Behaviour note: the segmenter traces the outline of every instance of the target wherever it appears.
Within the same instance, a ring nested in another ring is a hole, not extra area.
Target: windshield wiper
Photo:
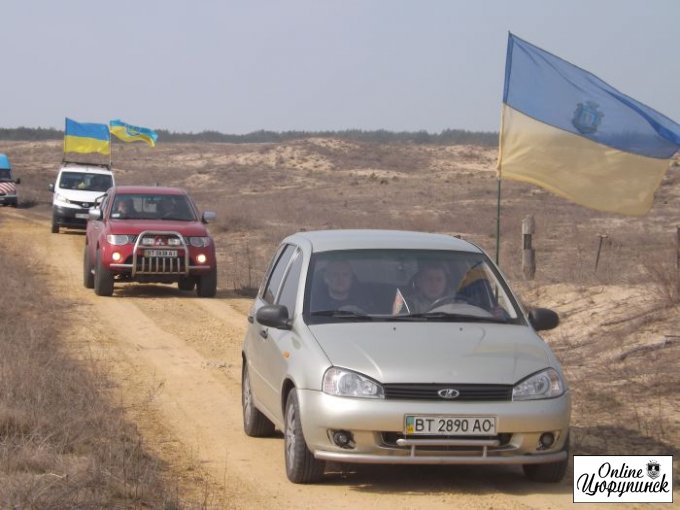
[[[428,320],[456,321],[459,322],[482,322],[507,323],[507,319],[490,316],[479,316],[464,314],[441,312],[425,312],[406,315],[393,316],[390,320],[401,320],[406,321],[413,320],[417,321]]]
[[[315,311],[310,314],[313,316],[317,316],[338,318],[349,319],[355,319],[372,321],[373,317],[364,313],[359,312],[351,310],[331,309],[333,310],[323,310]]]

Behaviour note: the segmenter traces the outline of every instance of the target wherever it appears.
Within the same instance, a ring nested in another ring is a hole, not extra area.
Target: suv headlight
[[[323,377],[323,392],[335,396],[369,398],[384,398],[384,391],[381,385],[375,381],[358,373],[335,367],[331,367],[325,373]]]
[[[133,242],[133,236],[123,235],[116,235],[110,234],[106,236],[107,242],[112,245],[119,246],[125,245]]]
[[[186,239],[188,243],[189,244],[194,247],[206,247],[210,245],[210,237],[190,237]]]
[[[512,397],[513,401],[554,398],[563,394],[565,390],[565,386],[558,372],[554,368],[550,368],[534,374],[521,381],[514,386]]]

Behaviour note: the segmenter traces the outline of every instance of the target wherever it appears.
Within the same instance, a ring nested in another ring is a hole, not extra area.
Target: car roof
[[[162,195],[187,195],[187,192],[183,189],[174,187],[154,186],[130,185],[126,185],[124,186],[117,186],[112,189],[113,193],[118,194],[139,194]]]
[[[324,230],[299,232],[288,237],[283,241],[298,244],[309,244],[312,252],[361,249],[412,249],[435,250],[450,250],[482,253],[481,249],[471,243],[451,235],[421,232],[396,230],[362,229],[340,229],[336,230]]]

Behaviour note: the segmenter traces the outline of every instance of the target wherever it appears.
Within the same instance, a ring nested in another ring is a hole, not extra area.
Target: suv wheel
[[[217,272],[215,267],[213,267],[210,272],[202,275],[198,276],[197,281],[197,295],[200,297],[214,297],[216,293],[217,281]]]
[[[245,360],[242,372],[242,397],[243,419],[244,430],[247,435],[253,437],[263,437],[272,435],[275,429],[274,424],[254,406],[249,378],[248,369]]]
[[[96,265],[94,279],[94,290],[96,295],[103,296],[111,296],[113,293],[114,284],[113,279],[113,275],[111,271],[105,268],[101,260],[100,252],[97,250],[96,261]]]
[[[89,260],[89,258],[87,246],[86,245],[84,250],[83,271],[83,283],[86,288],[90,289],[94,288],[94,276],[92,272],[93,267]]]
[[[303,433],[300,420],[300,413],[296,390],[292,389],[289,394],[287,399],[285,411],[284,452],[285,459],[286,473],[290,481],[296,483],[308,483],[320,480],[323,475],[325,467],[325,462],[317,460],[310,451],[307,446]]]

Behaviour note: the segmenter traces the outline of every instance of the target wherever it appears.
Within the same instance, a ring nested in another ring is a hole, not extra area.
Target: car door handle
[[[248,315],[247,318],[248,322],[252,324],[253,322],[254,324],[254,317],[252,315]]]
[[[260,330],[259,334],[260,334],[261,337],[265,339],[268,338],[268,331],[266,330]]]

